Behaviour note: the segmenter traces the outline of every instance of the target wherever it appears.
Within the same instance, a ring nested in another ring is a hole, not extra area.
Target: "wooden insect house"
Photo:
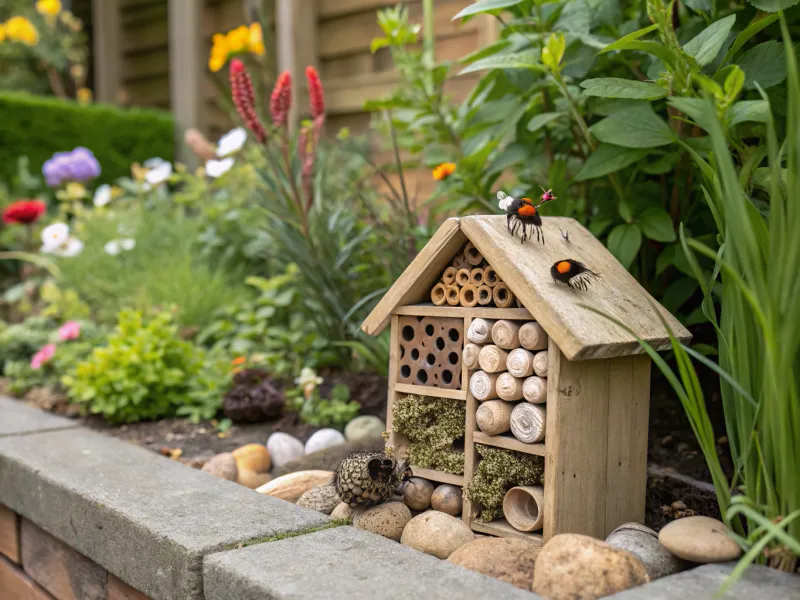
[[[574,532],[602,538],[626,521],[644,522],[647,442],[651,362],[633,335],[602,315],[612,316],[659,351],[670,345],[662,319],[679,339],[689,340],[688,330],[658,304],[596,238],[572,218],[545,217],[541,227],[546,243],[511,235],[504,216],[472,216],[447,220],[363,322],[362,331],[374,336],[391,325],[387,433],[387,444],[398,458],[408,459],[415,475],[464,496],[455,512],[475,531],[494,535],[524,537],[540,543],[559,533]],[[574,281],[568,278],[574,265],[589,269]]]

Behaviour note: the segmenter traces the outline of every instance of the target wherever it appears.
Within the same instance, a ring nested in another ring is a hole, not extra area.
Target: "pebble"
[[[231,453],[222,453],[214,456],[203,465],[202,471],[229,481],[236,481],[238,470],[236,461],[234,457]]]
[[[361,415],[350,421],[345,428],[344,434],[346,439],[352,441],[358,441],[373,438],[380,438],[386,429],[384,421],[373,415]]]
[[[535,561],[540,550],[537,545],[523,539],[511,538],[481,537],[460,547],[447,558],[449,562],[497,579],[501,580],[524,590],[531,591],[533,583]]]
[[[322,513],[328,515],[342,502],[338,496],[335,487],[331,485],[323,485],[311,489],[303,493],[298,500],[296,504],[301,507],[317,511]]]
[[[246,469],[239,469],[236,482],[251,489],[255,489],[269,482],[273,478],[267,473],[258,473],[252,470]]]
[[[658,534],[653,530],[638,523],[633,522],[623,524],[612,532],[606,539],[607,543],[615,547],[628,551],[639,559],[644,565],[651,580],[679,572],[683,569],[684,565],[683,561],[666,550],[658,541]]]
[[[457,486],[446,484],[442,484],[435,489],[431,497],[431,506],[434,510],[446,513],[455,516],[459,515],[462,511],[463,497],[461,488]]]
[[[474,534],[468,526],[463,521],[445,513],[434,511],[427,511],[411,519],[402,533],[401,542],[402,544],[445,560],[460,547],[474,540]]]
[[[404,529],[411,519],[411,513],[407,506],[400,502],[387,502],[354,514],[353,524],[356,528],[371,532],[396,541],[400,541]]]
[[[346,503],[342,502],[336,506],[330,515],[334,519],[347,520],[348,522],[352,522],[353,516],[353,508]]]
[[[658,540],[669,552],[682,559],[701,564],[719,562],[724,562],[736,559],[741,553],[741,549],[737,543],[729,537],[727,527],[719,520],[704,516],[691,516],[678,519],[667,524],[659,533]]]
[[[236,449],[231,453],[234,458],[239,469],[244,469],[253,471],[257,473],[265,473],[269,471],[271,467],[271,458],[270,453],[264,445],[255,443],[251,443]]]
[[[345,438],[343,434],[335,429],[328,428],[319,430],[310,436],[305,445],[305,454],[309,454],[329,448],[341,444],[345,442]]]
[[[274,467],[280,467],[292,460],[304,455],[305,450],[302,442],[297,438],[289,434],[281,432],[275,432],[269,436],[266,446],[271,456]]]
[[[417,477],[413,477],[408,480],[403,489],[403,499],[406,505],[412,510],[421,511],[427,509],[431,503],[431,497],[434,491],[434,487],[432,483],[425,479]]]

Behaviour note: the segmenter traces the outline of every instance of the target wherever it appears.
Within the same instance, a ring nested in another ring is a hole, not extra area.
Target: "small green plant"
[[[224,397],[231,385],[233,374],[229,358],[224,354],[217,352],[210,352],[205,355],[202,368],[189,382],[187,397],[186,401],[177,408],[176,415],[184,416],[194,423],[214,418],[222,407]]]
[[[50,319],[43,317],[31,317],[21,323],[5,325],[0,332],[0,365],[10,362],[29,362],[34,353],[50,341],[55,331],[55,323]],[[6,367],[3,367],[5,373]]]
[[[334,385],[329,399],[321,398],[317,384],[318,379],[311,370],[304,369],[303,374],[297,381],[299,386],[286,392],[286,397],[292,410],[296,411],[301,421],[314,426],[341,428],[358,415],[361,405],[350,400],[350,392],[348,387],[342,384]]]

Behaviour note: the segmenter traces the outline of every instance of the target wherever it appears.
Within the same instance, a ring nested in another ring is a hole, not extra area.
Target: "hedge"
[[[16,92],[2,91],[0,95],[0,180],[7,180],[16,175],[18,156],[28,156],[32,173],[41,173],[42,164],[55,152],[70,150],[79,145],[91,149],[101,164],[102,174],[99,181],[109,183],[121,176],[129,176],[131,163],[157,156],[172,161],[174,152],[173,130],[174,126],[172,115],[167,112],[148,109],[130,109],[101,104],[81,105],[71,101]]]

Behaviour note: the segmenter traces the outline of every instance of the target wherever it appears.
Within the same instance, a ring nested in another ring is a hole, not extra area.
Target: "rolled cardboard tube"
[[[500,282],[500,278],[498,277],[496,272],[493,267],[489,266],[484,268],[484,274],[483,276],[484,284],[491,288],[495,287],[496,284]]]
[[[539,405],[524,402],[516,405],[511,415],[510,424],[510,428],[513,435],[519,440],[525,443],[536,443],[542,441],[545,436],[546,415],[545,408]]]
[[[431,293],[431,300],[435,306],[441,306],[447,303],[447,291],[446,287],[444,283],[438,283],[432,288]]]
[[[523,348],[517,348],[511,351],[507,359],[507,368],[509,373],[515,377],[519,377],[523,378],[531,376],[534,372],[533,362],[535,354]]]
[[[476,371],[470,378],[469,387],[473,397],[480,401],[484,401],[492,399],[498,398],[496,390],[496,382],[498,375],[487,373],[483,371]]]
[[[510,525],[520,531],[527,532],[541,530],[543,526],[544,508],[544,488],[540,486],[518,486],[510,489],[503,498],[503,514]]]
[[[472,320],[472,321],[468,329],[467,337],[472,343],[480,344],[491,343],[491,330],[495,320],[476,318]]]
[[[481,305],[487,305],[491,304],[492,300],[492,291],[490,287],[485,285],[481,285],[477,290],[478,294],[478,303]]]
[[[523,386],[523,397],[527,402],[535,404],[541,404],[546,402],[547,398],[547,379],[534,375],[525,379]]]
[[[476,287],[469,284],[464,286],[460,288],[459,301],[460,305],[466,307],[475,307],[478,303],[478,296]]]
[[[469,281],[470,275],[470,270],[466,268],[462,268],[457,271],[455,278],[456,285],[463,286],[467,285],[471,282]]]
[[[464,347],[462,354],[462,363],[468,367],[466,368],[473,370],[478,368],[478,358],[481,347],[473,343],[467,343]]]
[[[448,305],[455,306],[459,305],[460,288],[456,285],[446,286],[446,300]]]
[[[479,268],[473,268],[470,272],[470,284],[476,287],[480,287],[483,283],[483,269]]]
[[[442,276],[442,282],[446,285],[450,285],[454,284],[457,271],[456,267],[450,266],[445,269]]]
[[[496,306],[500,308],[508,308],[514,306],[515,297],[506,284],[501,282],[495,285],[493,289],[493,299]]]
[[[489,400],[481,404],[478,408],[476,414],[476,423],[481,431],[489,435],[499,435],[510,430],[510,420],[514,405],[501,400]]]
[[[523,400],[523,390],[524,380],[513,376],[508,372],[500,374],[496,382],[496,390],[498,395],[502,400],[511,401]]]
[[[483,256],[474,245],[472,242],[468,242],[465,247],[464,252],[465,257],[470,264],[474,266],[479,265],[483,260]]]
[[[519,337],[520,323],[504,319],[495,322],[492,328],[492,339],[495,345],[504,349],[513,349],[518,348],[520,344]]]
[[[498,373],[506,370],[506,365],[508,352],[493,345],[485,345],[481,350],[479,354],[479,365],[482,370],[491,373]]]
[[[534,355],[533,365],[535,374],[541,377],[547,377],[548,358],[548,354],[546,350],[542,351],[538,352]]]
[[[548,338],[546,333],[539,323],[535,322],[527,322],[520,327],[519,334],[520,345],[527,350],[542,350],[547,348]]]

